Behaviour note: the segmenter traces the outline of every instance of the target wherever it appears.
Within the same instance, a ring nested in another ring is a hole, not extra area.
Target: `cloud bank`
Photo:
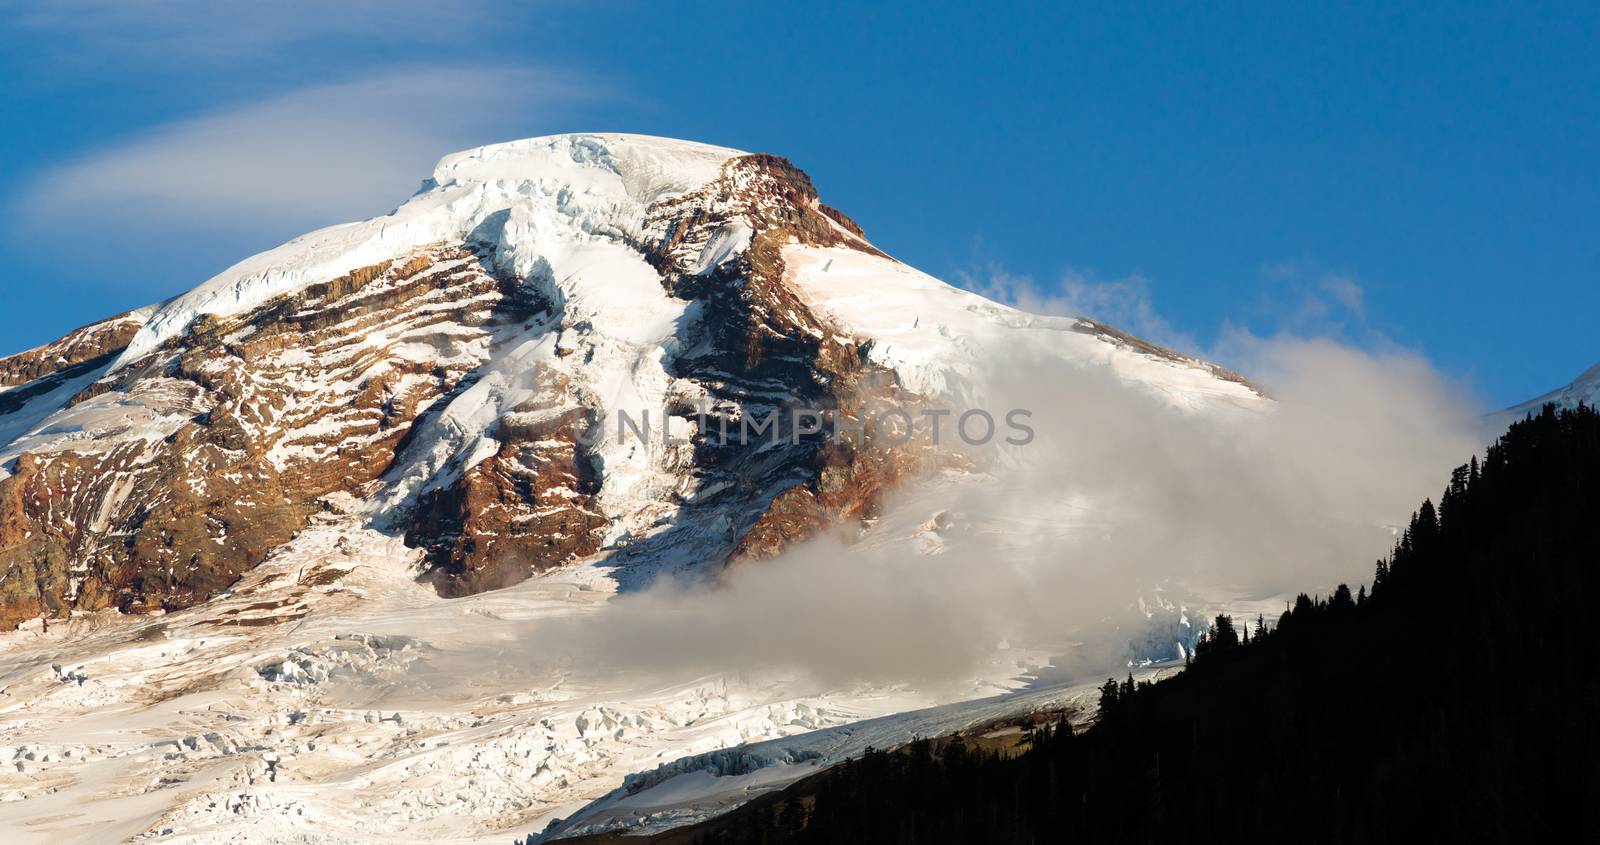
[[[1370,353],[1325,340],[1236,336],[1231,342],[1275,397],[1259,409],[1216,414],[1188,413],[1101,370],[1046,360],[995,361],[985,404],[1031,408],[1038,438],[1013,452],[990,452],[984,476],[954,486],[918,485],[892,503],[873,540],[849,544],[823,537],[770,561],[736,565],[711,589],[668,583],[615,598],[595,616],[538,623],[495,648],[491,659],[515,664],[567,659],[675,678],[722,672],[794,672],[824,689],[859,683],[957,684],[981,672],[1002,645],[1050,650],[1068,672],[1102,673],[1126,657],[1128,608],[1159,595],[1187,603],[1191,615],[1274,605],[1277,597],[1364,582],[1420,499],[1438,493],[1450,470],[1483,445],[1485,435],[1476,404],[1419,357],[1402,351]]]

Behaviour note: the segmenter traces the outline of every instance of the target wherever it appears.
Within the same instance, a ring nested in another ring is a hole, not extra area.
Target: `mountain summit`
[[[972,393],[970,377],[986,348],[1027,348],[1107,367],[1180,403],[1252,402],[1257,396],[1239,377],[1088,321],[1030,316],[944,284],[885,256],[849,217],[823,204],[807,175],[778,157],[649,136],[551,135],[447,155],[413,198],[385,217],[319,230],[248,259],[172,300],[80,329],[51,344],[0,360],[0,627],[74,611],[178,609],[213,597],[319,520],[405,538],[421,578],[451,596],[515,583],[536,571],[599,555],[615,559],[620,578],[648,579],[661,570],[766,555],[829,525],[870,518],[883,492],[939,460],[934,453],[868,436],[847,444],[810,431],[778,449],[710,441],[702,429],[793,407],[821,408],[857,420],[875,400],[915,406]],[[648,414],[678,437],[647,440],[586,437]]]

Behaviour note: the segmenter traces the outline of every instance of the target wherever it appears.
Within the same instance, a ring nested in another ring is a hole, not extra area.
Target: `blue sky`
[[[1600,6],[1483,5],[1434,11],[1375,3],[1289,10],[1287,4],[971,5],[693,4],[690,12],[648,3],[351,2],[205,3],[184,0],[0,1],[0,156],[7,164],[0,195],[0,353],[17,351],[109,314],[182,292],[230,263],[314,227],[382,213],[404,199],[447,150],[560,131],[627,131],[689,138],[791,157],[887,251],[937,276],[1038,308],[1088,313],[1187,350],[1224,357],[1236,333],[1329,335],[1356,345],[1415,349],[1498,405],[1556,388],[1600,357]]]

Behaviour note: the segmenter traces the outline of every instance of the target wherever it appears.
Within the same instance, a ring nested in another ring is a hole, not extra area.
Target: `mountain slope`
[[[869,429],[858,443],[834,444],[826,426],[776,450],[711,440],[704,429],[794,408],[825,410],[859,421],[876,402],[906,407],[976,398],[971,372],[998,349],[1024,349],[1102,367],[1185,408],[1252,404],[1260,398],[1242,378],[1087,321],[1029,316],[946,286],[882,255],[850,219],[820,203],[808,177],[780,158],[663,139],[590,135],[530,139],[448,156],[414,198],[388,216],[315,232],[245,261],[176,299],[81,330],[47,347],[0,360],[0,627],[75,611],[179,609],[213,597],[290,540],[336,497],[368,527],[403,537],[422,554],[423,576],[447,596],[512,584],[535,572],[612,551],[668,568],[772,553],[829,525],[871,517],[881,493],[941,459],[919,442],[892,445]],[[649,415],[687,441],[616,437],[621,415]]]

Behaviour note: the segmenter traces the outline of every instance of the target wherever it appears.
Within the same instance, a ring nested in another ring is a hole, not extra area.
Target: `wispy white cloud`
[[[1330,274],[1322,277],[1319,281],[1319,287],[1349,312],[1359,315],[1364,312],[1364,288],[1349,276]]]
[[[148,237],[153,234],[198,235],[262,230],[292,234],[318,226],[371,216],[389,210],[415,189],[441,155],[459,149],[549,130],[554,111],[594,92],[552,73],[521,68],[424,68],[400,69],[358,80],[310,87],[174,122],[60,165],[35,179],[15,207],[15,223],[27,230],[90,227],[122,237]]]
[[[1097,279],[1076,270],[1066,270],[1052,283],[1043,283],[1030,276],[1011,273],[992,261],[984,270],[959,272],[956,279],[964,288],[1032,313],[1095,319],[1167,347],[1240,369],[1251,359],[1246,350],[1264,337],[1326,338],[1389,354],[1410,354],[1371,324],[1367,312],[1365,287],[1351,275],[1312,269],[1294,262],[1267,264],[1253,283],[1259,289],[1242,322],[1229,319],[1214,327],[1201,327],[1207,341],[1173,324],[1157,307],[1155,289],[1149,279],[1137,273],[1110,280]]]
[[[493,19],[490,7],[508,5],[487,0],[462,0],[447,4],[415,0],[341,0],[334,2],[299,0],[55,0],[47,4],[0,0],[0,12],[16,26],[49,34],[67,47],[157,58],[188,60],[210,58],[229,61],[320,38],[355,38],[364,43],[440,43],[458,39]]]
[[[1288,331],[1300,334],[1341,337],[1370,334],[1365,304],[1365,288],[1351,275],[1312,269],[1293,262],[1281,262],[1264,267],[1263,274],[1267,281],[1256,306],[1257,315],[1275,331]]]

